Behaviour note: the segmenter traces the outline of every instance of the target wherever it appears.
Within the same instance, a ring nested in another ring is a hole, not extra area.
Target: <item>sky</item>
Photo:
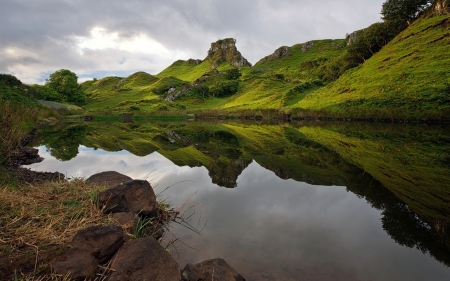
[[[177,60],[204,59],[211,43],[224,38],[236,38],[237,48],[247,60],[254,64],[263,57],[273,53],[279,46],[290,46],[312,40],[344,38],[346,34],[366,27],[380,20],[381,5],[385,0],[203,0],[130,0],[126,1],[104,0],[0,0],[0,72],[14,75],[24,83],[33,84],[43,84],[50,74],[60,69],[69,69],[77,74],[80,82],[95,78],[99,79],[108,76],[116,76],[125,77],[137,71],[143,71],[155,75]]]

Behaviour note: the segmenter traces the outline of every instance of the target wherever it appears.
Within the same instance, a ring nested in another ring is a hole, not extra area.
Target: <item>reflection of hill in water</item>
[[[427,251],[441,262],[450,265],[450,222],[450,191],[448,187],[450,171],[450,135],[445,129],[433,128],[425,130],[421,127],[384,126],[339,124],[327,124],[328,128],[320,127],[268,126],[237,124],[226,124],[222,125],[173,123],[169,124],[137,123],[90,123],[52,130],[42,131],[42,141],[57,158],[66,160],[77,155],[79,144],[109,151],[126,150],[138,156],[144,156],[156,151],[179,166],[205,166],[214,184],[230,188],[235,187],[238,176],[253,160],[283,179],[292,179],[316,185],[345,185],[351,191],[364,198],[372,205],[383,212],[383,228],[399,244]]]

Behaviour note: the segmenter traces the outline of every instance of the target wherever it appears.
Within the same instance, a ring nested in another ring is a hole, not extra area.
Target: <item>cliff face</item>
[[[208,56],[204,60],[208,60],[211,66],[211,69],[215,69],[219,64],[223,62],[227,62],[232,65],[236,67],[247,66],[252,66],[241,54],[236,47],[236,40],[232,38],[226,38],[228,39],[219,40],[211,44],[211,47],[208,52]]]
[[[353,32],[349,34],[346,34],[345,43],[346,41],[347,46],[351,45],[352,43],[356,41],[359,36],[364,32],[364,29],[362,29]]]

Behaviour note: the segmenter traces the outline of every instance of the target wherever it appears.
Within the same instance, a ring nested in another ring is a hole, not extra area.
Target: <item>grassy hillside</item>
[[[450,110],[450,34],[450,15],[419,19],[387,45],[378,53],[361,65],[344,73],[338,80],[315,92],[310,94],[304,99],[298,102],[295,107],[314,110],[327,109],[337,112],[348,112],[348,114],[363,115],[368,111],[378,113],[387,113],[396,116],[414,117],[427,116],[445,116]]]
[[[238,68],[242,75],[238,80],[239,84],[238,92],[234,95],[218,97],[211,93],[217,86],[227,82],[226,72],[234,67],[225,61],[220,63],[212,68],[209,61],[191,60],[185,61],[179,60],[155,76],[142,72],[136,73],[126,78],[108,77],[95,81],[88,81],[83,84],[83,89],[87,92],[89,99],[87,108],[92,111],[105,110],[117,113],[131,110],[138,107],[140,111],[154,112],[163,111],[208,109],[237,110],[243,109],[282,108],[295,104],[306,96],[306,94],[324,85],[315,75],[315,70],[321,63],[338,56],[345,50],[345,44],[343,40],[319,40],[295,45],[289,48],[289,54],[281,57],[267,56],[271,58],[261,60],[254,67],[244,66]],[[199,84],[207,86],[210,91],[209,95],[202,97],[189,94],[194,86]],[[184,93],[171,102],[164,101],[171,88]]]
[[[91,111],[106,110],[113,114],[134,111],[154,113],[159,112],[182,112],[209,109],[229,111],[269,109],[292,110],[295,115],[296,110],[318,111],[323,115],[336,115],[348,117],[376,117],[417,118],[426,117],[439,118],[446,117],[450,111],[450,24],[450,15],[433,17],[424,17],[416,21],[381,50],[361,65],[347,71],[337,80],[327,85],[318,78],[318,69],[326,63],[341,56],[347,50],[344,40],[319,40],[277,49],[274,53],[262,59],[254,66],[238,67],[242,75],[237,80],[237,90],[229,94],[217,95],[217,89],[230,82],[225,75],[234,66],[225,61],[212,65],[208,58],[204,61],[197,60],[177,61],[156,76],[140,72],[134,74],[127,78],[109,77],[96,81],[85,82],[83,86],[89,97],[87,108]]]

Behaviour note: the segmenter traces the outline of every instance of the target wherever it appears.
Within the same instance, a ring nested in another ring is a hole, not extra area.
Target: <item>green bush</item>
[[[163,95],[167,93],[171,88],[176,88],[180,86],[181,85],[185,84],[185,82],[181,80],[171,76],[172,77],[167,77],[163,78],[159,81],[157,83],[156,88],[155,86],[152,90],[152,92],[158,95]]]
[[[212,89],[212,92],[214,96],[221,97],[229,96],[234,94],[237,93],[237,92],[239,88],[239,82],[237,81],[224,81],[226,82],[221,82]]]
[[[225,79],[230,80],[235,80],[239,79],[242,75],[238,68],[231,68],[233,69],[226,70],[224,75]]]
[[[285,75],[283,74],[275,74],[273,75],[274,79],[282,81],[286,80],[285,79]]]
[[[210,90],[208,86],[204,84],[199,84],[192,87],[192,88],[188,95],[195,98],[205,98],[209,96],[210,92]]]
[[[60,101],[62,100],[62,96],[57,92],[53,89],[49,87],[35,84],[35,85],[30,86],[33,91],[34,96],[36,99],[40,99],[50,101]]]
[[[10,87],[14,87],[22,85],[22,82],[14,76],[9,74],[0,74],[0,82],[4,83],[5,85]]]
[[[133,105],[129,107],[129,110],[132,111],[140,111],[140,108],[136,106]]]

